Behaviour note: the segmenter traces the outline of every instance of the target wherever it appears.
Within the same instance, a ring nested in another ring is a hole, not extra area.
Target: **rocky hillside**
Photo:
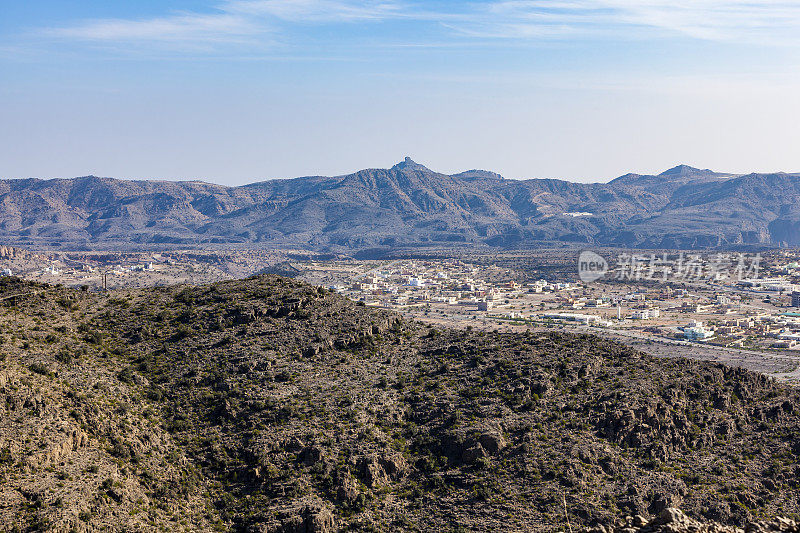
[[[268,181],[234,188],[198,182],[126,181],[92,177],[52,180],[0,180],[0,240],[9,244],[97,248],[178,245],[250,244],[297,247],[326,251],[403,246],[424,246],[466,243],[503,247],[529,246],[549,242],[584,243],[607,246],[671,248],[700,248],[735,245],[800,245],[800,176],[789,174],[755,174],[739,176],[680,166],[656,176],[629,174],[607,183],[583,184],[551,179],[507,180],[492,172],[474,170],[452,175],[440,174],[408,159],[389,169],[370,169],[339,177],[314,177]]]
[[[797,519],[800,511],[800,393],[746,371],[686,360],[658,360],[597,337],[544,333],[515,335],[439,330],[358,305],[325,290],[271,275],[204,286],[93,293],[0,278],[0,530],[324,532],[345,531],[563,531],[587,527],[608,531],[625,515],[649,521],[676,505],[696,519],[733,527],[778,516]]]
[[[773,520],[762,520],[750,522],[743,528],[732,526],[727,526],[713,522],[705,522],[692,519],[676,508],[666,508],[656,517],[650,520],[640,515],[632,517],[628,516],[607,526],[600,525],[589,529],[589,533],[776,533],[780,532],[789,533],[800,533],[800,526],[793,520],[779,517]]]

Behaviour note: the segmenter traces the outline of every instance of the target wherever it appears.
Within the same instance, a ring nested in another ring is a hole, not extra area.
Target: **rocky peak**
[[[714,172],[709,169],[700,169],[693,167],[687,165],[681,164],[665,171],[658,175],[661,177],[683,177],[696,174],[706,175],[707,174],[713,174]]]
[[[412,170],[432,172],[428,168],[412,160],[410,157],[406,156],[402,162],[400,162],[392,167],[392,170]]]

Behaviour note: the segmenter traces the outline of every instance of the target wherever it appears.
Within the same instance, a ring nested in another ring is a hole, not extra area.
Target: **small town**
[[[34,250],[2,245],[0,249],[0,276],[17,276],[33,281],[99,290],[123,288],[134,288],[185,283],[198,284],[239,278],[254,274],[284,258],[285,254],[270,251],[250,250],[226,252],[195,250],[173,250],[138,252],[104,251],[71,252]]]
[[[800,266],[791,253],[787,252],[762,265],[756,276],[751,265],[733,274],[750,274],[754,277],[725,276],[711,258],[701,260],[692,266],[695,276],[675,281],[658,274],[634,278],[621,271],[631,266],[619,265],[602,280],[584,283],[575,275],[564,274],[555,279],[525,279],[516,272],[491,265],[483,266],[460,260],[399,260],[382,264],[350,262],[312,262],[303,278],[336,291],[363,305],[390,309],[433,323],[468,326],[487,330],[554,326],[612,332],[645,340],[677,341],[712,347],[737,348],[760,351],[800,352],[800,291],[796,284]],[[696,275],[714,270],[710,276]]]
[[[590,333],[608,337],[659,356],[682,356],[722,361],[763,371],[785,381],[800,381],[800,252],[789,250],[771,251],[762,255],[726,254],[686,255],[618,253],[599,279],[582,279],[576,251],[549,251],[528,256],[524,253],[495,257],[451,256],[360,261],[349,257],[323,258],[285,252],[250,250],[235,251],[89,252],[43,252],[0,245],[0,276],[18,276],[29,280],[97,290],[131,289],[157,285],[210,283],[266,273],[290,276],[341,294],[361,305],[390,310],[433,325],[488,331],[562,330]]]

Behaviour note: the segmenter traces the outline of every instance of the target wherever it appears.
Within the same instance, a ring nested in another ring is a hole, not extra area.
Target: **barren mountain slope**
[[[629,174],[607,183],[575,183],[554,179],[509,180],[491,172],[474,170],[452,175],[437,173],[408,159],[388,169],[368,169],[340,177],[314,177],[266,181],[237,188],[198,182],[127,181],[90,177],[54,180],[0,180],[0,239],[9,244],[98,248],[161,247],[165,245],[200,246],[219,244],[301,247],[324,251],[343,251],[377,247],[475,244],[499,247],[522,247],[550,242],[666,248],[700,248],[737,245],[800,244],[800,212],[796,207],[800,198],[800,176],[789,174],[754,174],[740,177],[680,165],[657,176]]]

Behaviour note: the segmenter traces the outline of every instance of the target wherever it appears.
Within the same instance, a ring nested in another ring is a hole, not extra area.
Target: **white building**
[[[633,310],[631,318],[635,320],[644,320],[656,318],[660,316],[660,308],[649,308],[647,309],[639,309]]]
[[[570,313],[548,313],[540,315],[541,318],[555,320],[576,322],[587,325],[609,325],[606,321],[602,320],[600,316],[594,315]]]
[[[684,337],[688,340],[704,340],[713,337],[713,331],[707,329],[701,321],[692,320],[684,329]]]
[[[737,282],[738,285],[748,287],[755,287],[774,286],[786,284],[786,280],[782,278],[746,278]]]
[[[486,298],[489,301],[497,302],[502,301],[505,297],[501,292],[497,291],[496,292],[493,288],[488,291]]]

